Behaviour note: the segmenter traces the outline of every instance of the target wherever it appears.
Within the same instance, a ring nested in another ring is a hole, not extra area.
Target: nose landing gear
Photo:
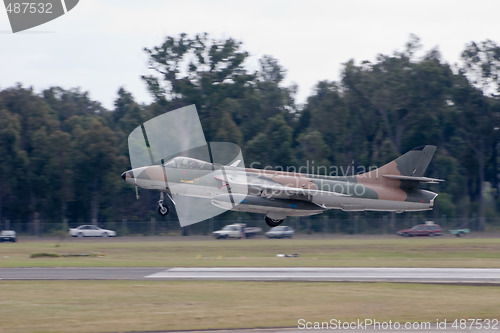
[[[158,211],[161,216],[167,216],[170,210],[168,206],[163,204],[164,200],[165,194],[164,192],[160,192],[160,201],[159,199],[158,204],[159,206]],[[166,192],[166,194],[168,198],[175,207],[175,202],[170,192]]]
[[[169,208],[167,206],[163,206],[163,205],[162,201],[159,201],[159,206],[158,211],[161,216],[166,216],[169,212]]]
[[[162,192],[160,192],[160,201],[159,199],[158,204],[159,206],[158,211],[161,216],[165,216],[169,213],[169,209],[168,206],[164,206],[163,204],[164,200],[164,193]]]

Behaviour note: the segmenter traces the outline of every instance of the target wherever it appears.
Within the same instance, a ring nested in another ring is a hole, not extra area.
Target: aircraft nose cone
[[[133,177],[130,171],[125,171],[127,172],[123,172],[121,175],[121,178],[124,180],[126,180],[130,178],[134,178]]]

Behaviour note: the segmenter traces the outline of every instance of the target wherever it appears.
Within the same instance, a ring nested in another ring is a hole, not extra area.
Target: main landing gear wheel
[[[266,224],[270,227],[274,227],[279,226],[282,222],[283,224],[284,219],[273,219],[266,216],[265,218]]]

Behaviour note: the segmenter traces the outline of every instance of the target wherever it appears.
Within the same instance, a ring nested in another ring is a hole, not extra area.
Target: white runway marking
[[[435,268],[334,268],[316,267],[244,268],[168,268],[150,267],[83,267],[79,268],[0,268],[0,279],[7,280],[128,280],[155,279],[176,280],[265,281],[321,281],[344,282],[402,282],[423,283],[500,284],[500,269]]]
[[[339,281],[362,282],[404,282],[427,283],[483,283],[500,284],[500,269],[478,269],[456,268],[336,268],[314,267],[298,267],[256,268],[172,268],[146,276],[146,278],[180,280],[231,280],[254,281]]]

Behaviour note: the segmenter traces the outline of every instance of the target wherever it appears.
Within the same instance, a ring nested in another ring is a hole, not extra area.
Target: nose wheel
[[[158,204],[159,206],[158,211],[161,216],[165,216],[169,213],[169,209],[168,206],[164,206],[163,204],[164,200],[164,194],[162,191],[160,195],[160,201],[159,199]]]
[[[163,204],[160,200],[159,202],[159,206],[158,211],[161,216],[166,216],[169,212],[169,208],[167,206],[163,206]]]

